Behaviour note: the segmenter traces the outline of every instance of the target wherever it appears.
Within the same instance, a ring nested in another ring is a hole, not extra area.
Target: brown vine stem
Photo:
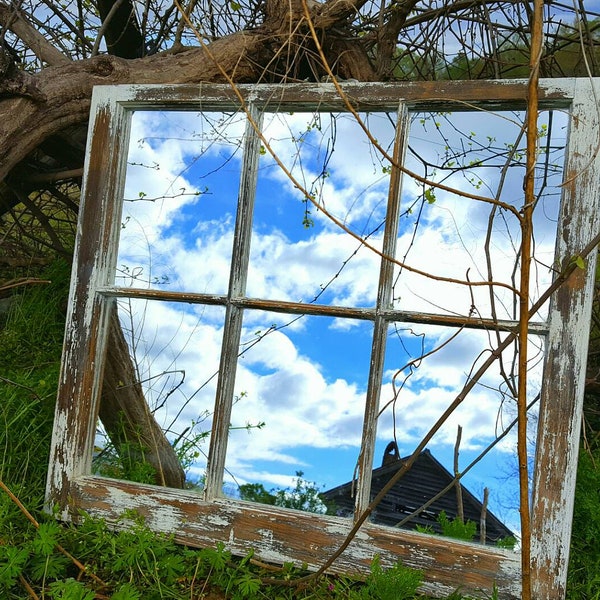
[[[521,219],[521,267],[520,280],[518,345],[517,446],[519,473],[521,540],[521,562],[522,600],[531,600],[531,529],[529,499],[529,482],[527,440],[527,410],[528,352],[529,296],[533,230],[533,214],[535,203],[535,170],[538,146],[538,100],[539,68],[543,43],[543,0],[534,0],[531,21],[531,41],[530,70],[526,116],[526,170],[524,184],[524,203]]]
[[[347,109],[353,116],[373,146],[393,167],[398,169],[404,174],[425,185],[466,198],[494,205],[510,212],[518,217],[519,213],[516,208],[495,198],[473,194],[426,178],[398,163],[381,145],[373,135],[358,113],[337,79],[333,73],[322,48],[321,42],[310,14],[307,0],[302,0],[304,15],[312,35],[313,41],[321,59],[322,64],[335,87],[338,94],[343,101]],[[448,103],[451,99],[439,98],[438,100]]]
[[[358,234],[353,231],[325,207],[317,202],[313,196],[298,180],[285,165],[266,139],[247,106],[244,97],[230,75],[221,67],[216,58],[197,30],[185,15],[178,0],[173,1],[192,30],[203,49],[221,72],[240,102],[240,106],[264,147],[296,189],[319,211],[340,229],[359,242],[363,246],[382,258],[413,273],[433,280],[471,287],[481,286],[505,288],[518,295],[518,290],[506,283],[498,281],[480,281],[472,282],[442,276],[418,269],[384,253]],[[428,180],[405,168],[387,154],[370,132],[350,103],[339,84],[334,78],[336,89],[349,110],[366,134],[369,140],[396,169],[422,183],[468,198],[493,204],[519,215],[513,206],[485,197],[467,193],[461,190]],[[326,70],[333,76],[329,66],[325,63]],[[323,54],[321,59],[326,60]],[[306,12],[308,10],[304,1]]]
[[[29,595],[29,596],[35,600],[39,600],[39,597],[33,589],[29,583],[24,577],[22,574],[19,574],[19,579],[21,583]]]

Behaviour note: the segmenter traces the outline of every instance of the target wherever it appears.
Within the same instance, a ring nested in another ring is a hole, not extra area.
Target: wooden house
[[[455,478],[426,448],[417,458],[414,464],[394,486],[372,513],[370,519],[373,523],[392,526],[397,526],[406,517],[410,515],[447,487]],[[494,544],[500,539],[515,535],[512,531],[497,518],[489,509],[484,511],[483,505],[465,486],[461,485],[464,519],[475,522],[477,526],[475,541],[480,541],[482,514],[485,522],[485,544]],[[432,528],[437,534],[442,531],[437,519],[442,510],[451,521],[458,515],[456,486],[452,486],[447,492],[425,509],[420,511],[401,527],[414,530],[418,526]],[[371,501],[403,464],[395,443],[391,442],[386,449],[381,467],[374,469],[372,474]],[[352,516],[354,504],[352,496],[352,481],[322,493],[324,500],[333,504],[338,515],[343,516]]]

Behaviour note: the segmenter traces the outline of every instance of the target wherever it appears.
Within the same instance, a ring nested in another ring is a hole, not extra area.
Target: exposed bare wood
[[[393,67],[393,58],[394,54],[397,50],[397,41],[399,33],[404,26],[407,18],[417,4],[417,0],[405,0],[404,2],[394,3],[392,8],[390,17],[383,22],[377,33],[378,55],[377,71],[378,79],[385,80],[391,78]]]
[[[220,540],[236,554],[245,555],[251,548],[261,560],[277,564],[288,562],[307,565],[309,569],[317,569],[322,559],[338,547],[351,528],[351,520],[337,517],[328,517],[251,503],[227,501],[203,502],[197,493],[176,491],[98,478],[85,477],[73,484],[71,490],[74,506],[103,517],[110,523],[121,521],[125,508],[137,511],[153,529],[175,535],[178,542],[192,546],[209,546]],[[330,572],[367,574],[374,553],[380,554],[383,565],[390,565],[401,559],[404,565],[424,570],[426,583],[422,590],[442,597],[455,591],[460,572],[460,591],[482,597],[482,590],[491,590],[494,584],[498,586],[500,597],[507,600],[520,598],[518,555],[510,551],[445,539],[442,544],[439,537],[365,524],[348,549],[332,567]]]
[[[83,174],[83,168],[76,168],[78,169],[73,169],[55,172],[39,173],[30,178],[30,182],[35,183],[54,183],[65,180],[80,178]]]
[[[226,309],[221,357],[219,370],[221,374],[217,384],[213,430],[210,441],[209,458],[207,469],[206,497],[211,499],[222,495],[223,478],[226,456],[227,441],[231,422],[231,414],[235,385],[237,358],[239,352],[242,327],[243,310],[229,302]],[[242,296],[246,293],[247,277],[247,268],[249,261],[252,226],[252,217],[255,200],[255,191],[258,173],[260,154],[260,140],[252,134],[252,127],[249,121],[246,125],[246,133],[244,145],[245,153],[239,190],[239,198],[232,254],[232,266],[229,285],[228,298]],[[252,108],[253,119],[261,120],[258,110]]]
[[[578,324],[589,322],[592,304],[597,253],[593,251],[586,259],[586,270],[578,269],[568,283],[558,289],[553,299],[549,317],[551,328],[547,344],[548,361],[542,394],[538,428],[537,455],[533,495],[532,530],[532,594],[535,599],[563,598],[565,593],[570,544],[582,409],[586,358],[589,335],[588,327],[578,328]],[[567,164],[565,168],[565,195],[563,200],[561,233],[558,237],[557,255],[566,263],[579,254],[580,249],[596,237],[600,227],[597,187],[600,176],[600,162],[598,154],[598,126],[596,101],[587,84],[578,79],[577,84],[588,91],[578,96],[571,110],[572,114]],[[560,360],[559,350],[569,356],[568,360]]]
[[[489,488],[485,487],[483,496],[482,509],[480,523],[480,543],[485,543],[486,535],[486,525],[487,509],[489,498]]]
[[[24,286],[32,285],[47,284],[52,283],[48,280],[45,280],[37,278],[17,278],[0,284],[0,297],[4,296],[3,292],[7,292],[8,290]]]
[[[239,307],[297,314],[318,315],[334,315],[343,318],[350,318],[366,320],[374,320],[377,312],[371,308],[363,308],[302,303],[286,301],[276,301],[254,298],[240,297],[231,299],[231,303]],[[391,309],[379,309],[378,314],[389,321],[400,320],[410,323],[421,323],[479,329],[485,328],[503,331],[513,331],[517,325],[516,321],[483,318],[478,316],[468,315],[434,315],[420,312]],[[107,287],[100,290],[103,295],[117,298],[130,297],[167,300],[177,302],[189,302],[224,306],[227,302],[227,297],[220,295],[213,295],[198,293],[182,293],[159,289],[123,289],[112,287]],[[529,333],[543,335],[549,330],[546,323],[540,321],[529,321]]]
[[[462,427],[459,425],[457,429],[457,434],[454,451],[454,475],[456,479],[457,515],[461,522],[464,522],[464,511],[462,491],[462,487],[460,482],[459,459],[459,453],[462,434]],[[485,540],[485,536],[481,539]]]

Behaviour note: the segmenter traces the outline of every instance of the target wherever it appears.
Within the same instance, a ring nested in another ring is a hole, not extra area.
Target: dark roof
[[[455,478],[426,448],[417,458],[414,464],[394,486],[372,513],[370,519],[372,523],[394,526],[448,486]],[[415,529],[417,525],[430,527],[437,533],[441,533],[441,528],[436,519],[442,510],[450,520],[457,516],[457,501],[456,488],[452,487],[448,492],[402,526],[408,529]],[[371,488],[371,501],[383,487],[402,465],[404,461],[397,455],[390,454],[390,444],[384,455],[383,466],[373,470]],[[325,499],[334,504],[338,515],[349,516],[353,513],[352,483],[349,482],[322,493]],[[461,485],[465,520],[474,521],[477,526],[476,540],[480,540],[480,522],[483,505],[468,489]],[[499,539],[515,535],[512,531],[507,527],[488,509],[486,513],[486,543],[494,543]]]

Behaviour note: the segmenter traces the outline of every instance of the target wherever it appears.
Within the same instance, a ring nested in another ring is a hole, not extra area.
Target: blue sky
[[[325,489],[351,480],[359,449],[371,345],[372,324],[367,321],[289,315],[247,310],[244,319],[234,410],[227,457],[228,480],[263,483],[267,488],[289,486],[296,471]],[[116,284],[218,294],[226,293],[239,178],[243,119],[238,115],[142,112],[134,114]],[[271,299],[321,303],[361,307],[375,304],[380,258],[311,207],[265,150],[260,160],[247,295]],[[389,167],[349,116],[297,113],[265,116],[265,136],[299,183],[348,227],[380,249],[387,194]],[[224,316],[223,308],[138,300],[120,310],[126,326],[132,324],[141,373],[148,379],[146,394],[160,421],[174,436],[194,422],[196,432],[210,429]],[[446,193],[405,177],[401,205],[404,211],[399,225],[397,258],[417,269],[456,279],[485,280],[489,269],[483,239],[490,230],[489,256],[494,279],[510,284],[519,240],[514,217],[504,209],[492,212],[491,205]],[[395,433],[402,455],[408,455],[458,391],[495,339],[494,334],[466,330],[437,353],[419,363],[396,397],[391,382],[406,363],[450,339],[455,330],[434,326],[400,324],[389,333],[381,406],[395,399],[395,429],[390,407],[380,417],[375,467],[380,465],[382,450]],[[520,208],[523,167],[509,167],[500,189],[502,154],[519,136],[518,116],[467,113],[416,116],[413,120],[406,165],[421,174],[472,193],[495,197]],[[514,415],[514,407],[496,369],[491,371],[428,447],[450,470],[457,425],[462,425],[461,468],[467,465]],[[468,288],[434,280],[397,268],[393,295],[396,309],[467,315],[473,303],[481,316],[492,315],[488,288]],[[491,509],[515,528],[516,482],[514,475],[514,436],[510,436],[464,482],[480,498],[484,485],[491,488]],[[556,190],[547,188],[547,197],[540,201],[536,229],[535,297],[550,280],[557,199]],[[395,115],[368,115],[367,121],[374,137],[389,152]],[[495,288],[496,311],[500,318],[512,318],[515,296],[506,289]],[[532,340],[531,395],[539,386],[539,341]],[[556,115],[553,129],[558,140],[565,134]],[[205,465],[200,459],[189,474],[201,476]],[[460,160],[472,166],[465,171],[452,171]],[[512,356],[507,354],[503,366],[510,372]],[[550,156],[550,162],[561,161],[559,152]],[[242,428],[264,422],[260,430]]]

